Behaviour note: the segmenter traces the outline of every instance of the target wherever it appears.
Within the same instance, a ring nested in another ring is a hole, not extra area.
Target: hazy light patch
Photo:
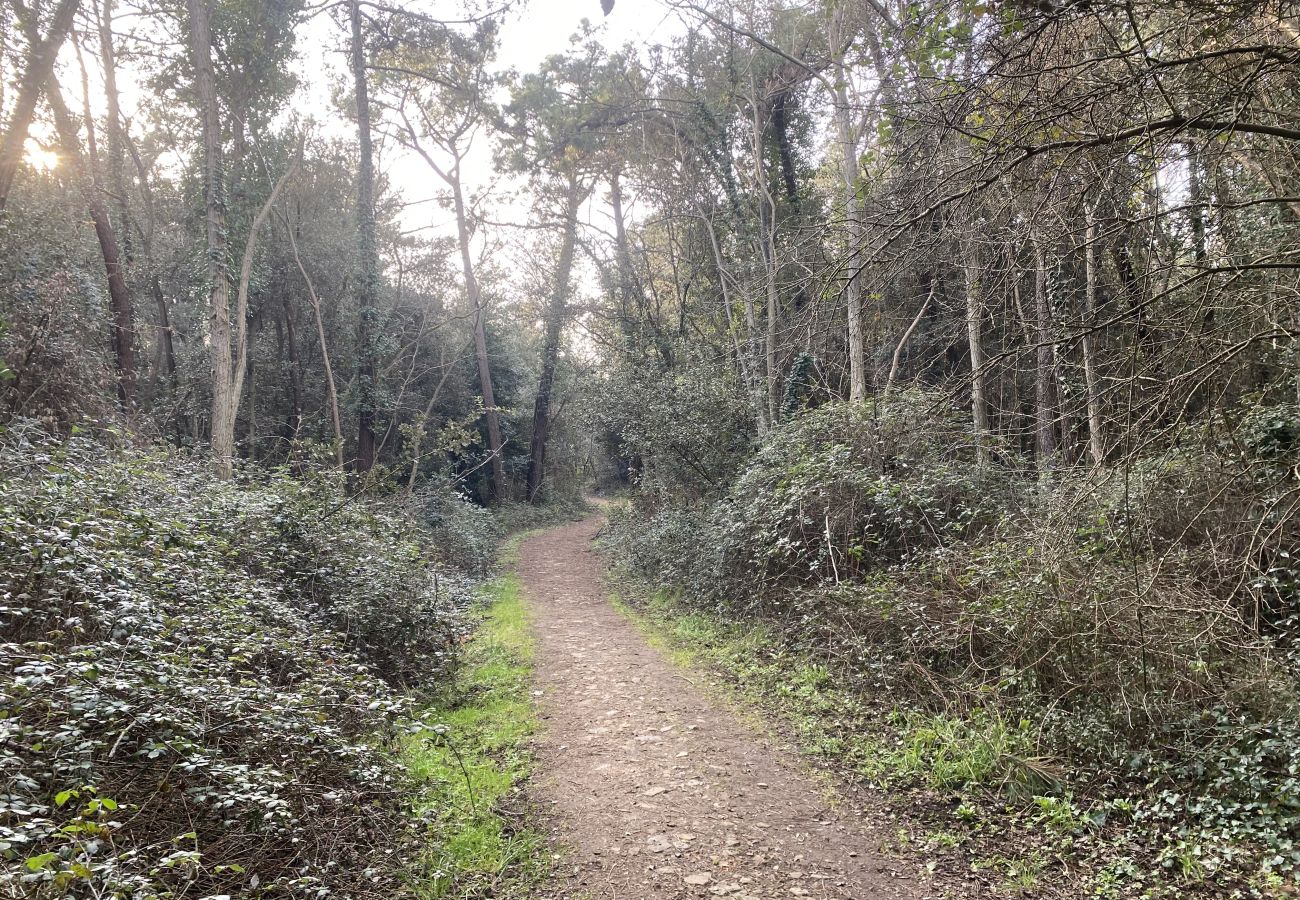
[[[28,165],[41,172],[47,173],[53,170],[59,165],[60,159],[58,154],[43,147],[29,138],[25,144],[25,160]]]

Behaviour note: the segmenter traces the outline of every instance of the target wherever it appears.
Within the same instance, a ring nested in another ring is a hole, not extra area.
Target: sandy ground
[[[537,776],[531,790],[564,849],[556,878],[538,897],[641,900],[652,898],[728,897],[738,900],[802,897],[862,900],[943,896],[946,892],[914,871],[918,862],[882,854],[889,828],[872,830],[870,812],[858,801],[828,808],[822,788],[800,770],[796,760],[699,686],[703,675],[680,669],[647,644],[642,635],[609,604],[602,582],[603,564],[591,542],[602,520],[594,518],[539,534],[522,544],[519,569],[538,640],[535,694],[542,720]]]

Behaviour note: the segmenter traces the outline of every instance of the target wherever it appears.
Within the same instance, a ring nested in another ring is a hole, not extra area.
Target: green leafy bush
[[[1229,421],[1185,433],[1182,445],[1110,470],[1059,469],[1048,477],[1000,468],[978,474],[970,431],[936,398],[914,393],[886,403],[824,406],[776,428],[718,502],[667,506],[657,495],[639,499],[613,518],[609,536],[622,566],[673,590],[698,610],[750,614],[785,646],[817,659],[882,715],[876,742],[897,748],[883,763],[903,780],[946,788],[995,789],[1023,798],[1069,789],[1086,809],[1129,804],[1147,864],[1219,879],[1300,870],[1299,656],[1300,610],[1294,554],[1300,542],[1294,410],[1263,405],[1243,410]],[[1032,732],[1004,723],[1034,722]]]
[[[108,453],[89,441],[53,442],[35,429],[10,428],[0,449],[0,610],[4,625],[0,711],[0,852],[5,860],[0,893],[28,896],[392,896],[401,866],[405,774],[381,745],[395,733],[404,704],[390,686],[438,677],[458,634],[459,579],[429,566],[426,533],[410,520],[344,494],[326,479],[309,485],[270,475],[245,485],[218,482],[196,460],[161,452]]]

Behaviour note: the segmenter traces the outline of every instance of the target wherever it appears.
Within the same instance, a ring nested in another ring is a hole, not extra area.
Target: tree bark
[[[1084,367],[1090,454],[1095,467],[1103,466],[1105,458],[1105,440],[1092,331],[1096,318],[1096,231],[1094,210],[1090,205],[1085,212],[1086,218],[1084,258],[1085,268],[1084,326],[1081,344]]]
[[[1054,390],[1055,380],[1052,318],[1048,288],[1048,264],[1042,243],[1036,237],[1032,239],[1035,263],[1035,336],[1036,354],[1035,377],[1035,409],[1037,460],[1039,470],[1044,473],[1054,467],[1058,447],[1055,426]]]
[[[122,237],[122,249],[128,263],[133,259],[129,217],[129,202],[125,176],[125,126],[120,107],[120,94],[117,84],[116,55],[112,32],[112,0],[105,0],[99,12],[99,34],[106,103],[107,176],[116,200],[117,228]]]
[[[204,149],[204,177],[209,323],[208,337],[212,379],[210,438],[215,473],[222,479],[232,475],[234,448],[234,406],[231,395],[233,387],[233,359],[231,350],[230,281],[227,259],[226,220],[221,123],[211,51],[210,8],[206,0],[186,0],[190,21],[191,51],[196,93],[199,101]]]
[[[569,175],[563,236],[552,293],[545,320],[541,375],[535,403],[526,486],[528,503],[537,503],[540,499],[540,491],[544,478],[545,455],[550,423],[550,405],[562,326],[567,310],[570,279],[576,244],[577,216],[585,192],[577,173]]]
[[[963,263],[966,300],[966,315],[967,335],[971,369],[971,391],[972,421],[976,443],[976,464],[979,469],[987,469],[991,462],[990,433],[986,385],[985,359],[982,340],[982,325],[984,305],[982,277],[978,256],[972,241],[965,249]]]
[[[82,189],[100,248],[108,283],[110,316],[112,324],[110,337],[115,359],[119,401],[128,414],[133,406],[136,370],[133,336],[132,303],[116,235],[92,166],[83,155],[76,129],[57,84],[50,82],[46,89],[46,98],[54,117],[63,152],[70,160]]]
[[[342,426],[337,390],[329,352],[323,319],[321,302],[301,258],[295,234],[296,223],[289,223],[285,220],[291,248],[295,262],[304,279],[313,311],[316,330],[321,353],[334,438],[334,446],[337,464],[340,469],[344,467]]]
[[[290,413],[288,421],[287,436],[291,442],[296,440],[301,427],[303,400],[303,382],[301,362],[298,350],[296,312],[287,290],[281,297],[285,329],[285,341],[290,379]]]
[[[506,498],[508,491],[502,456],[503,444],[487,346],[484,308],[480,287],[473,267],[470,250],[470,233],[458,165],[449,173],[457,220],[458,238],[462,267],[468,297],[473,313],[474,344],[478,379],[484,406],[484,414],[491,457],[490,467],[492,482],[491,504],[499,503]]]
[[[895,384],[902,365],[902,356],[913,334],[928,311],[934,299],[937,289],[938,283],[937,279],[931,279],[925,300],[897,342],[891,357],[891,363],[884,388],[883,395],[887,397]],[[968,293],[968,304],[970,298]]]
[[[847,84],[850,72],[845,64],[845,7],[840,3],[831,13],[829,32],[829,45],[835,55],[834,90],[836,129],[841,156],[847,260],[852,259],[860,240],[860,206],[857,190],[859,173],[857,128],[852,123]],[[848,352],[850,376],[850,402],[862,403],[866,396],[866,382],[862,326],[861,286],[859,274],[850,261],[848,278],[845,288]]]
[[[359,314],[357,371],[359,392],[358,435],[355,469],[360,472],[368,472],[374,466],[376,449],[375,419],[378,397],[375,333],[378,314],[379,273],[374,194],[374,165],[365,53],[359,0],[351,0],[349,7],[351,34],[351,64],[356,100],[359,153],[357,201],[357,222],[359,261],[357,296]]]
[[[23,74],[19,82],[17,98],[6,130],[0,141],[0,212],[5,209],[15,176],[23,157],[26,138],[41,93],[50,80],[59,51],[71,30],[80,0],[61,0],[51,20],[50,30],[44,39],[36,37],[36,24],[32,25],[32,45]]]

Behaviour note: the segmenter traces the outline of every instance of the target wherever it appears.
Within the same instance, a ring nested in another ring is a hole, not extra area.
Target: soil
[[[881,805],[858,795],[849,803],[828,804],[826,786],[802,771],[797,758],[771,735],[741,720],[707,685],[707,675],[678,667],[650,646],[638,630],[610,604],[603,578],[605,568],[592,542],[602,519],[594,518],[541,533],[521,544],[519,569],[537,638],[535,698],[542,721],[536,777],[530,791],[562,846],[555,876],[537,897],[642,900],[653,898],[726,897],[739,900],[803,897],[851,900],[941,897],[951,893],[917,871],[921,861],[884,853],[893,832]]]

